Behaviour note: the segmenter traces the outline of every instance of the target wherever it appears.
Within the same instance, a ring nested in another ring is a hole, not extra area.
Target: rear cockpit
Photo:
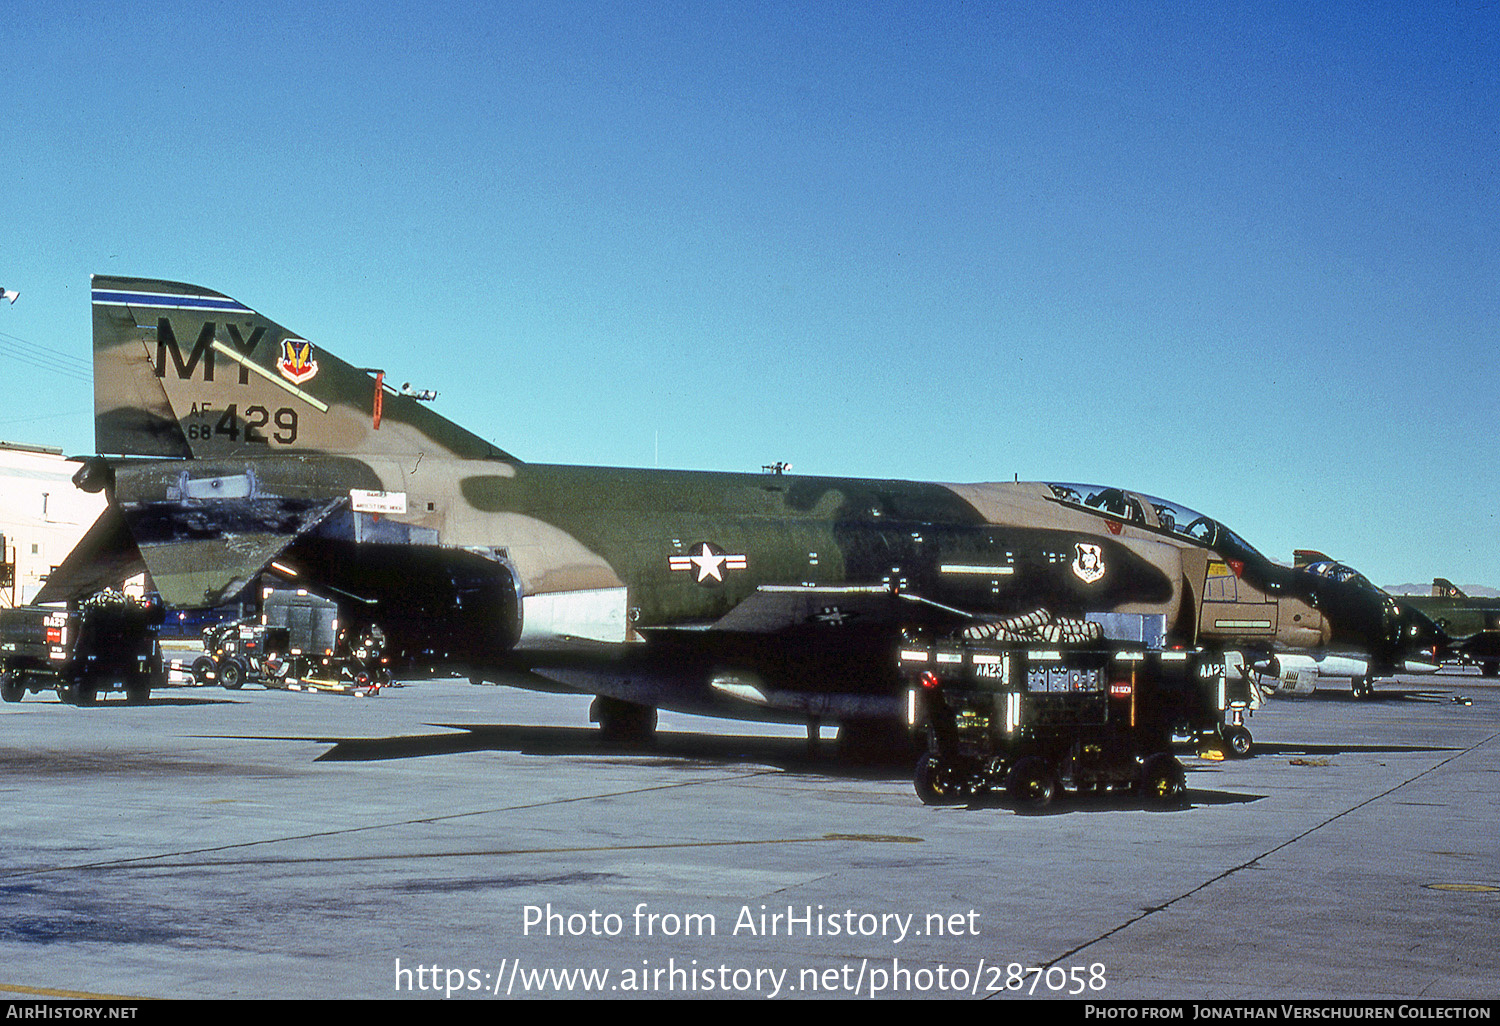
[[[1341,584],[1346,583],[1372,591],[1383,591],[1368,580],[1364,575],[1345,564],[1331,560],[1327,560],[1308,564],[1300,568],[1306,572]]]

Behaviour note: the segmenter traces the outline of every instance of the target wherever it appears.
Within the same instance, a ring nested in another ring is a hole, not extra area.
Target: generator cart
[[[192,673],[199,684],[217,683],[234,690],[248,682],[259,683],[268,688],[370,694],[392,682],[381,633],[375,625],[353,634],[339,625],[338,603],[301,590],[267,589],[263,592],[261,616],[207,628],[204,633],[204,654],[192,663]]]
[[[203,631],[204,654],[193,661],[190,668],[195,681],[200,685],[217,683],[228,689],[235,690],[242,688],[246,682],[269,684],[284,676],[290,667],[290,634],[285,628],[269,627],[254,618],[212,625]]]
[[[1248,705],[1247,682],[1226,673],[1224,654],[1205,650],[1156,650],[1139,644],[1108,641],[1049,643],[953,638],[929,642],[918,639],[901,648],[901,671],[908,686],[908,720],[913,729],[926,733],[928,749],[916,766],[914,787],[927,804],[961,802],[1002,787],[1016,803],[1036,807],[1046,805],[1063,785],[1083,793],[1132,789],[1154,805],[1180,803],[1186,792],[1185,771],[1171,751],[1172,736],[1213,737],[1230,752],[1249,748],[1249,733],[1243,726],[1241,712]]]
[[[62,701],[82,706],[93,704],[102,690],[123,689],[128,704],[146,704],[152,688],[166,684],[166,673],[157,636],[164,614],[159,604],[136,601],[117,591],[103,591],[71,608],[31,606],[0,610],[0,699],[18,703],[28,691],[54,690]]]

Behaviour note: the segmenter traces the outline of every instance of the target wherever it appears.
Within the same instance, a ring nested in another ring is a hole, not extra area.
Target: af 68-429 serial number
[[[211,441],[216,439],[253,444],[292,444],[297,440],[299,423],[297,411],[289,406],[272,410],[260,405],[246,406],[242,420],[237,404],[230,404],[216,414],[214,410],[198,407],[196,417],[184,418],[183,430],[189,441]]]

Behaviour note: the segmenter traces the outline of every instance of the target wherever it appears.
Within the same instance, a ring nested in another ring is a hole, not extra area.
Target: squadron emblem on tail
[[[279,372],[287,379],[295,384],[301,384],[315,377],[318,371],[318,364],[312,357],[313,353],[312,344],[304,339],[288,338],[282,341],[282,354],[277,365]]]

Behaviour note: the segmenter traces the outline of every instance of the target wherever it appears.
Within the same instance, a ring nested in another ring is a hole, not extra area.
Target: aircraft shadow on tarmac
[[[962,807],[975,810],[990,809],[1010,810],[1022,815],[1035,816],[1130,811],[1143,811],[1162,814],[1187,812],[1200,807],[1250,804],[1264,799],[1268,795],[1230,792],[1194,788],[1190,786],[1181,803],[1158,806],[1146,803],[1137,795],[1126,791],[1114,791],[1103,794],[1084,794],[1062,791],[1047,805],[1041,808],[1030,808],[1013,801],[1003,792],[989,792],[970,801]]]
[[[295,737],[334,746],[315,761],[375,761],[483,751],[510,751],[525,755],[562,756],[627,756],[636,761],[655,758],[663,766],[679,765],[686,761],[733,763],[757,762],[783,769],[824,774],[832,770],[848,775],[894,778],[907,776],[919,750],[915,748],[876,759],[842,757],[834,741],[822,740],[813,752],[806,740],[792,737],[766,737],[668,732],[658,732],[653,741],[637,745],[610,744],[602,739],[597,729],[582,727],[532,726],[509,724],[431,724],[451,732],[374,738]],[[1261,743],[1254,748],[1257,756],[1428,753],[1458,750],[1440,746],[1337,743]],[[1178,746],[1188,752],[1192,746]]]
[[[1444,690],[1422,689],[1381,688],[1377,686],[1376,690],[1363,697],[1354,695],[1352,690],[1342,690],[1335,688],[1322,688],[1307,696],[1277,699],[1277,704],[1310,703],[1337,703],[1360,705],[1375,705],[1393,702],[1413,702],[1451,704],[1465,704],[1469,701],[1465,696]]]
[[[679,767],[692,763],[761,764],[790,771],[890,779],[909,777],[918,750],[891,754],[888,758],[859,760],[841,757],[835,741],[822,740],[813,751],[806,739],[658,731],[652,741],[633,745],[606,742],[597,728],[490,724],[431,724],[454,733],[408,735],[379,738],[300,738],[334,745],[315,761],[374,761],[482,751],[508,751],[526,755],[553,756],[627,757],[637,764]]]
[[[145,706],[164,707],[193,707],[226,704],[244,704],[248,700],[225,697],[164,697],[157,693],[139,705],[133,705],[125,700],[123,693],[112,692],[107,695],[101,694],[87,707],[91,710],[96,710],[115,707],[137,709]],[[27,699],[27,704],[40,704],[49,702],[67,705],[74,704],[45,696],[32,696]]]
[[[453,732],[371,738],[303,737],[286,739],[332,744],[315,762],[357,762],[390,760],[487,751],[503,751],[535,756],[628,758],[636,765],[678,769],[706,763],[737,764],[751,763],[811,776],[874,780],[909,780],[916,751],[895,753],[879,760],[842,756],[833,741],[823,740],[813,752],[805,739],[659,732],[651,743],[632,746],[605,743],[594,728],[493,724],[431,724]],[[1050,815],[1142,809],[1138,795],[1116,791],[1102,794],[1064,793],[1043,810],[1031,810],[1017,804],[1002,792],[989,792],[965,804],[972,809],[1010,809],[1028,814]],[[1249,804],[1267,796],[1190,787],[1182,804],[1149,810],[1160,812],[1187,811],[1197,807]],[[1286,746],[1288,751],[1334,750],[1336,746]],[[1338,751],[1354,750],[1357,746],[1341,746]],[[1369,750],[1389,750],[1368,745]]]
[[[227,704],[244,704],[254,699],[244,699],[225,697],[162,697],[154,694],[145,705],[164,706],[188,707]],[[111,704],[125,704],[118,702],[111,700]]]
[[[1353,754],[1389,754],[1406,753],[1411,754],[1453,752],[1463,750],[1455,747],[1424,745],[1394,745],[1339,743],[1256,743],[1255,754],[1259,757],[1286,755],[1310,755],[1329,756]]]

